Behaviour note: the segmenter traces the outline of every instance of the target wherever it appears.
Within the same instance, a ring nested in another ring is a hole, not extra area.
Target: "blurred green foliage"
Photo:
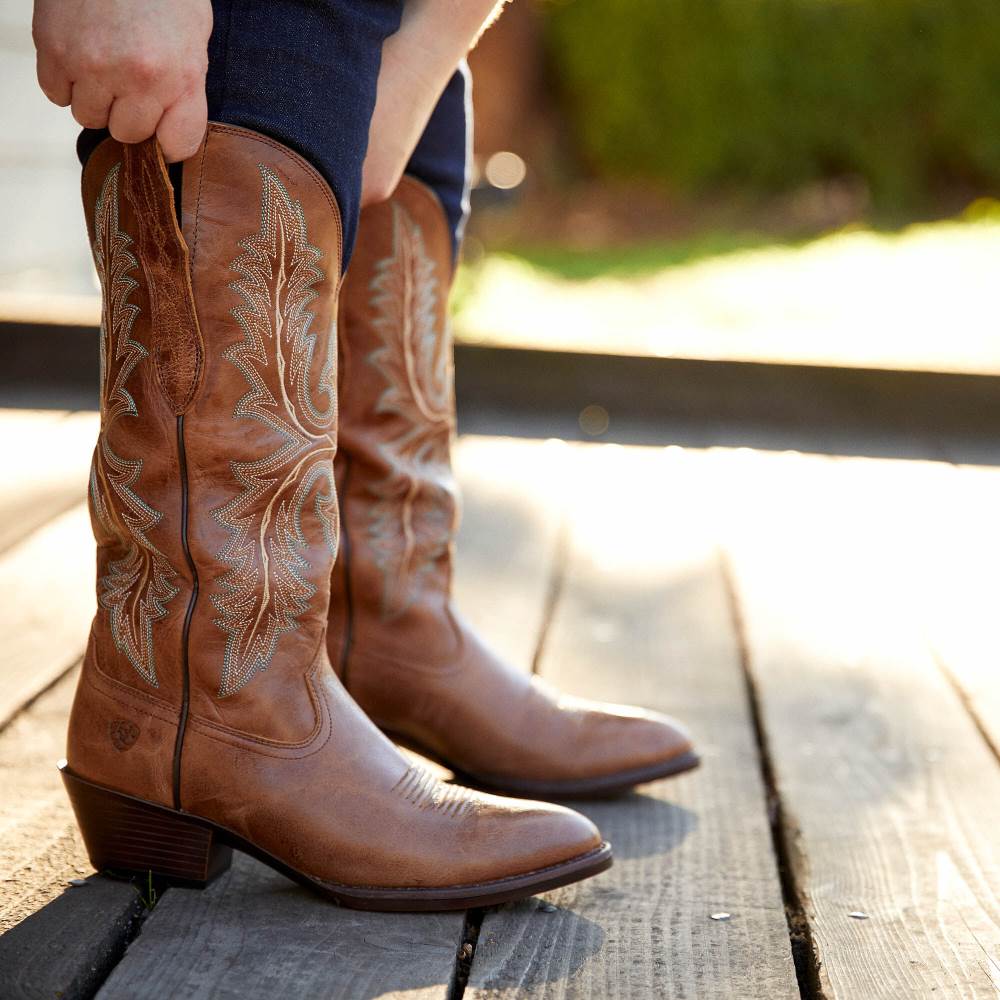
[[[866,179],[877,207],[893,209],[918,205],[949,184],[985,190],[1000,184],[1000,0],[553,0],[545,5],[548,48],[579,142],[589,163],[600,175],[652,179],[680,193],[703,193],[726,186],[771,193],[832,176],[857,175]]]
[[[658,274],[668,268],[674,268],[749,250],[805,245],[809,238],[793,239],[771,234],[709,229],[688,236],[650,242],[639,242],[604,248],[575,248],[559,244],[533,244],[506,251],[505,256],[521,261],[540,271],[566,280],[583,281],[601,277],[632,279]]]

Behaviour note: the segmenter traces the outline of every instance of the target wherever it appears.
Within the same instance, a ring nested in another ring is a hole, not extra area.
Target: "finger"
[[[157,135],[167,162],[175,162],[187,159],[196,153],[204,138],[207,126],[207,105],[204,87],[200,86],[177,101],[165,110],[156,130]]]
[[[111,92],[99,84],[88,80],[74,81],[72,88],[72,115],[82,127],[94,129],[104,128],[108,122],[109,113],[113,98]]]
[[[162,105],[152,97],[132,96],[116,98],[111,107],[108,119],[108,129],[113,137],[122,143],[136,143],[148,138],[155,133],[163,112]]]
[[[60,107],[67,107],[71,103],[72,89],[72,83],[56,62],[39,51],[36,60],[36,73],[40,87],[48,100]]]

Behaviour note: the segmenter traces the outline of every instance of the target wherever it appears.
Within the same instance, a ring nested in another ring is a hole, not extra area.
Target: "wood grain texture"
[[[952,686],[939,671],[928,644],[924,607],[913,597],[940,568],[923,542],[947,521],[968,514],[954,496],[935,506],[919,496],[928,470],[906,464],[758,455],[744,457],[730,470],[717,466],[713,479],[741,501],[728,510],[728,550],[745,622],[746,637],[799,881],[819,955],[821,983],[826,1000],[897,1000],[901,998],[997,998],[1000,978],[1000,768]]]
[[[4,683],[0,688],[0,727],[25,704],[81,658],[96,605],[94,581],[94,546],[86,504],[80,504],[55,518],[0,556],[0,634],[3,638]]]
[[[145,909],[137,891],[130,883],[111,880],[94,874],[83,885],[67,889],[62,894],[0,937],[0,995],[6,1000],[38,1000],[52,998],[60,1000],[90,1000],[138,929]]]
[[[239,855],[233,870],[204,892],[171,889],[150,916],[142,932],[99,994],[101,1000],[126,1000],[147,996],[238,998],[245,1000],[270,1000],[277,996],[362,1000],[376,997],[445,998],[462,941],[464,915],[365,914],[337,908],[246,857]],[[457,450],[457,472],[467,498],[456,585],[457,600],[489,637],[527,667],[540,624],[544,594],[549,584],[554,536],[553,519],[538,491],[524,495],[522,471],[542,460],[541,446],[482,440],[464,441]]]
[[[463,489],[463,514],[456,555],[455,590],[459,609],[513,666],[530,671],[540,635],[546,624],[546,608],[558,554],[560,526],[565,506],[563,474],[573,450],[563,442],[531,442],[522,440],[468,436],[461,438],[455,450],[455,463]]]
[[[678,714],[692,725],[705,762],[698,772],[644,787],[626,798],[582,805],[615,847],[615,866],[600,877],[547,895],[554,912],[534,899],[485,916],[466,994],[474,997],[631,998],[795,998],[799,997],[738,651],[718,558],[699,508],[685,493],[688,458],[677,449],[580,448],[567,579],[542,662],[542,677],[570,693],[640,704]],[[733,914],[728,923],[709,919],[718,910]]]
[[[230,871],[205,891],[171,888],[148,917],[144,928],[98,994],[99,1000],[134,1000],[147,997],[206,998],[217,1000],[272,1000],[277,997],[306,997],[318,1000],[367,1000],[371,998],[444,998],[460,941],[462,915],[365,914],[343,909],[304,890],[245,855],[236,854]]]
[[[996,525],[1000,508],[1000,469],[993,467],[959,467],[927,462],[917,490],[910,490],[906,510],[918,505],[923,516],[917,525],[911,517],[910,533],[915,548],[930,571],[912,575],[911,580],[920,582],[915,595],[936,659],[956,686],[1000,761],[1000,643],[997,636],[997,612],[1000,607],[1000,528]],[[926,530],[933,523],[933,532]]]
[[[0,488],[0,554],[44,523],[85,499],[90,461],[98,431],[99,417],[96,413],[67,413],[59,411],[33,411],[0,409],[0,450],[4,459],[5,475]]]
[[[55,762],[65,754],[66,722],[78,673],[75,669],[13,720],[0,735],[0,854],[0,932],[5,931],[58,895],[65,887],[68,879],[88,875],[91,870]]]
[[[0,995],[7,1000],[62,996],[66,1000],[89,997],[121,952],[143,907],[133,886],[92,875],[82,887],[68,887],[68,880],[85,876],[91,869],[54,762],[64,754],[66,721],[78,671],[73,671],[16,717],[0,736],[0,923]]]

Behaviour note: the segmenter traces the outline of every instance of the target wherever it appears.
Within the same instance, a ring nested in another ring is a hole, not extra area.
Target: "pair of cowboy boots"
[[[407,178],[390,201],[364,211],[355,258],[340,292],[341,236],[338,206],[327,184],[308,163],[267,136],[212,123],[200,152],[184,165],[176,191],[154,141],[128,147],[108,138],[90,157],[82,181],[88,228],[103,295],[101,338],[101,429],[92,466],[89,498],[98,551],[98,607],[71,717],[64,777],[92,862],[99,869],[150,871],[179,882],[204,885],[227,867],[233,846],[347,906],[404,910],[467,908],[518,898],[597,874],[611,863],[610,849],[591,822],[569,808],[443,783],[399,752],[392,739],[446,763],[461,778],[492,791],[541,798],[612,792],[696,765],[687,735],[663,716],[558,697],[495,659],[451,608],[451,554],[458,505],[448,455],[455,422],[450,349],[445,312],[453,259],[449,229],[434,194]]]

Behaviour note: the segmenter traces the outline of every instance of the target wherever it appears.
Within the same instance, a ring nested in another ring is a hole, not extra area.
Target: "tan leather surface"
[[[234,832],[317,880],[344,885],[441,887],[481,882],[550,867],[598,848],[601,838],[589,820],[563,808],[480,795],[439,782],[407,760],[356,706],[330,668],[325,634],[338,528],[333,462],[336,439],[336,307],[340,268],[340,215],[329,189],[306,162],[266,137],[213,123],[200,153],[183,167],[181,232],[173,224],[173,195],[155,145],[101,144],[86,166],[84,194],[94,245],[99,257],[116,249],[115,267],[104,267],[109,361],[102,387],[101,466],[94,518],[100,572],[112,579],[96,618],[70,725],[68,761],[79,776],[148,800],[171,804],[174,743],[181,710],[185,656],[189,668],[190,708],[180,761],[181,806]],[[129,645],[129,617],[115,616],[119,604],[136,616],[141,657]],[[187,469],[186,536],[182,518]]]
[[[459,616],[451,604],[452,555],[459,503],[449,458],[454,426],[452,347],[446,314],[452,251],[445,215],[431,190],[406,176],[391,201],[365,209],[341,301],[340,327],[342,400],[337,474],[341,495],[343,551],[334,572],[328,640],[331,659],[351,694],[381,727],[418,743],[469,775],[500,784],[509,779],[559,782],[610,775],[667,761],[691,750],[690,738],[678,723],[658,714],[621,706],[602,705],[562,696],[496,658]]]
[[[94,779],[122,791],[142,787],[150,800],[165,804],[172,802],[172,758],[182,694],[183,613],[191,597],[192,581],[181,542],[181,505],[177,476],[178,452],[175,411],[196,378],[200,339],[196,324],[181,319],[184,308],[173,289],[186,287],[188,274],[182,241],[176,228],[162,161],[151,144],[124,147],[109,140],[94,152],[83,175],[82,191],[88,232],[103,293],[101,344],[101,430],[92,465],[89,495],[92,525],[97,543],[98,608],[70,721],[67,758]],[[164,333],[183,325],[186,363],[178,362],[178,350]],[[121,731],[137,734],[132,744],[115,737]]]
[[[193,663],[192,712],[218,723],[273,740],[297,742],[308,737],[316,725],[316,711],[302,682],[303,668],[313,662],[325,628],[329,573],[337,531],[336,499],[331,472],[336,429],[335,309],[340,273],[340,220],[329,189],[306,163],[270,139],[215,125],[198,155],[185,165],[182,193],[185,236],[190,247],[195,301],[207,344],[202,389],[185,420],[192,517],[188,538],[202,588],[191,625],[191,644],[200,654]],[[288,543],[298,521],[304,546]],[[282,712],[272,711],[276,698],[283,702]]]
[[[174,707],[180,704],[180,665],[182,613],[192,589],[181,542],[181,513],[177,480],[177,434],[173,406],[162,389],[157,363],[157,338],[150,301],[150,284],[142,263],[149,258],[141,243],[143,231],[126,177],[135,162],[148,156],[149,146],[122,147],[106,141],[93,153],[83,177],[83,198],[97,272],[105,288],[101,340],[102,344],[101,431],[93,462],[90,487],[91,516],[96,538],[99,611],[94,621],[92,651],[109,677],[133,683]]]
[[[225,821],[225,825],[307,874],[325,880],[370,886],[437,886],[478,882],[546,867],[596,848],[601,841],[592,825],[579,814],[532,802],[515,802],[440,783],[424,770],[409,763],[363,714],[329,670],[324,651],[311,684],[321,721],[316,735],[302,746],[249,745],[249,741],[195,719],[186,741],[185,805],[191,812]]]
[[[163,161],[148,143],[127,148],[124,160],[125,184],[135,211],[139,235],[140,259],[146,278],[144,285],[150,296],[150,319],[155,335],[155,362],[161,387],[176,414],[184,413],[198,389],[204,356],[204,350],[191,292],[190,268],[187,246],[179,229],[173,205],[172,190]]]
[[[110,788],[170,807],[173,803],[173,754],[177,732],[179,710],[131,682],[116,681],[101,669],[94,651],[95,629],[86,656],[70,716],[67,743],[67,760],[73,771]],[[130,735],[130,743],[115,737],[123,728]]]

